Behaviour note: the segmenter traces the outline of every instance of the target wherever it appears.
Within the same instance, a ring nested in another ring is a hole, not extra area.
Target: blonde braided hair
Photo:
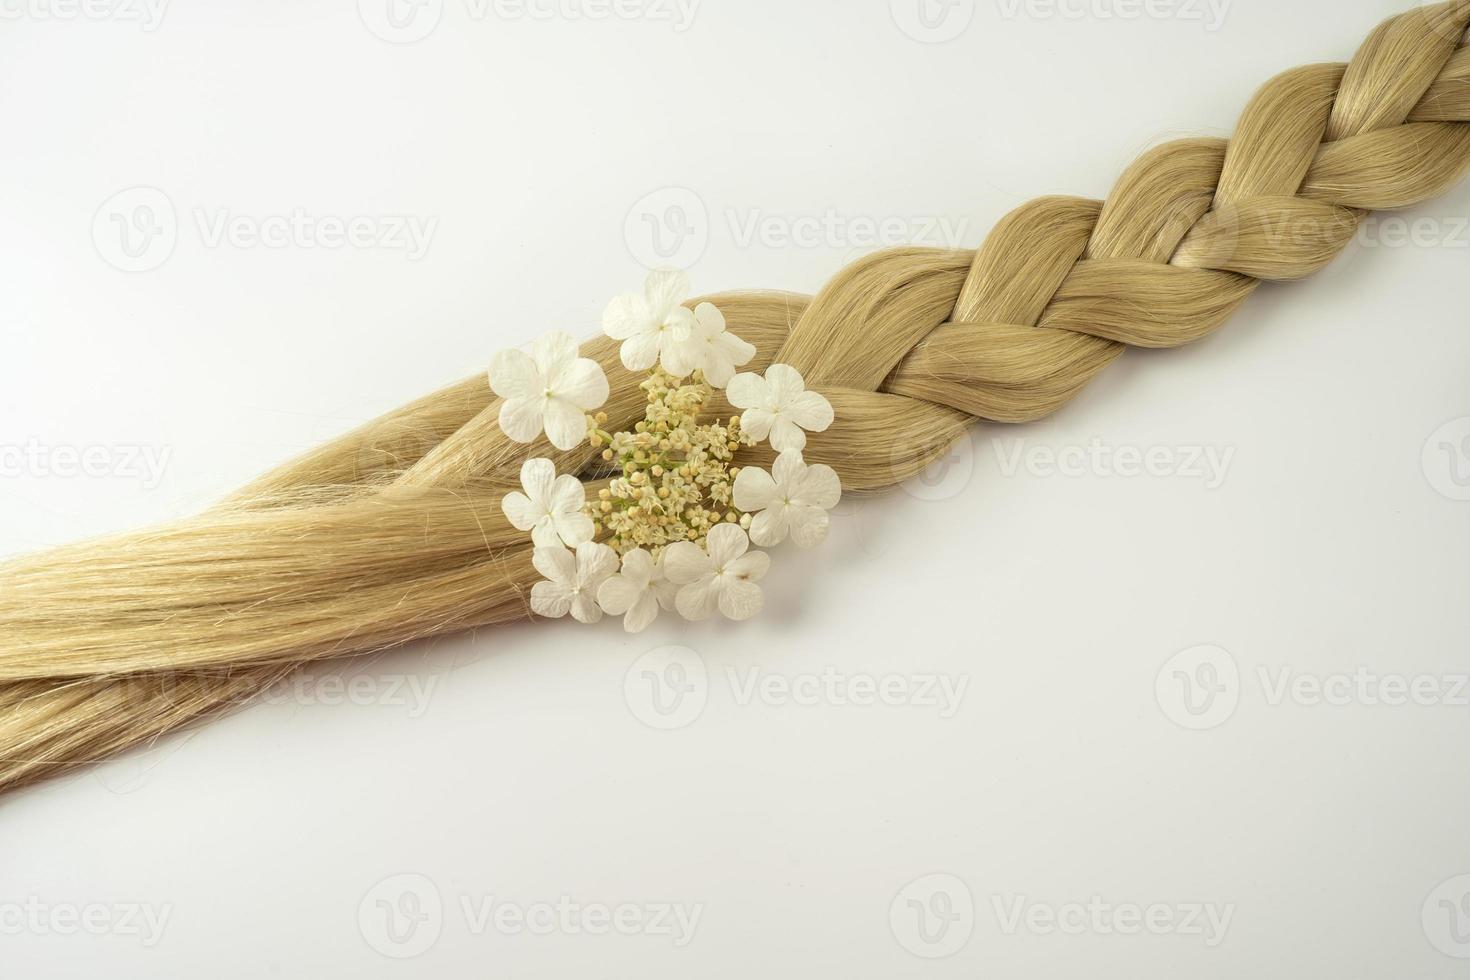
[[[797,367],[837,410],[833,428],[810,437],[806,457],[835,467],[848,490],[882,490],[918,472],[948,449],[975,419],[1020,423],[1053,413],[1130,346],[1171,347],[1199,339],[1223,323],[1261,281],[1298,279],[1319,270],[1346,246],[1368,210],[1409,206],[1448,189],[1470,166],[1470,0],[1412,9],[1379,26],[1348,65],[1312,65],[1280,74],[1252,99],[1233,139],[1187,139],[1157,147],[1129,167],[1106,202],[1057,197],[1030,201],[1005,218],[977,252],[903,249],[874,254],[845,268],[816,297],[750,292],[707,297],[760,352],[750,371],[779,360]],[[551,456],[560,471],[583,472],[594,452],[509,443],[496,426],[498,406],[479,377],[405,407],[270,474],[205,515],[174,526],[55,550],[0,567],[0,791],[144,742],[261,691],[305,661],[368,651],[434,634],[526,618],[525,595],[535,578],[524,536],[509,526],[497,505],[526,457]],[[638,379],[617,369],[616,345],[602,338],[590,346],[615,382],[607,410],[613,426],[629,426],[643,411]]]

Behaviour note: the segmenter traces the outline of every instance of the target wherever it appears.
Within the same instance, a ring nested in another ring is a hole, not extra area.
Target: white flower
[[[836,506],[841,496],[840,482],[835,470],[823,464],[807,465],[799,452],[784,452],[778,456],[770,473],[755,467],[743,467],[734,482],[733,501],[738,510],[754,514],[750,530],[751,541],[762,547],[774,546],[784,541],[789,533],[799,547],[808,548],[821,543],[827,535],[829,522],[827,511]]]
[[[624,626],[626,631],[632,633],[640,632],[654,621],[661,605],[665,610],[674,608],[676,587],[666,578],[662,560],[655,561],[649,552],[638,547],[622,557],[622,572],[606,579],[599,588],[597,598],[604,612],[610,615],[625,615]]]
[[[500,427],[511,440],[524,443],[534,441],[544,430],[552,445],[561,450],[575,449],[587,436],[586,412],[600,407],[609,397],[609,385],[601,366],[592,360],[579,357],[579,346],[569,334],[554,330],[535,343],[531,355],[519,350],[502,351],[495,356],[490,367],[490,383],[495,392],[504,399],[499,415]]]
[[[824,432],[834,420],[832,405],[819,393],[806,390],[804,380],[798,371],[786,364],[773,364],[767,369],[764,378],[749,373],[736,375],[730,382],[726,394],[731,405],[745,410],[741,417],[741,429],[759,442],[769,436],[770,446],[778,452],[804,449],[806,442],[805,431]]]
[[[594,537],[593,521],[583,512],[585,490],[579,479],[569,474],[557,477],[553,462],[548,459],[532,459],[524,463],[519,476],[526,493],[512,492],[502,499],[502,509],[513,526],[522,531],[531,531],[535,547],[554,547],[561,544],[574,547]]]
[[[562,547],[536,547],[533,552],[533,565],[547,579],[532,586],[531,610],[538,615],[549,618],[560,618],[569,612],[578,622],[595,623],[602,617],[602,610],[595,600],[601,584],[618,569],[617,554],[607,545],[588,541],[578,545],[575,554]]]
[[[628,294],[616,298],[607,307],[603,317],[603,331],[613,339],[623,341],[620,351],[622,362],[630,371],[643,371],[652,367],[661,357],[667,358],[672,346],[689,340],[694,331],[695,315],[681,304],[689,291],[689,280],[684,273],[669,268],[652,271],[647,277],[644,295]]]
[[[749,362],[755,355],[757,348],[727,331],[725,317],[719,309],[710,303],[701,303],[694,310],[695,323],[694,330],[687,340],[677,341],[664,353],[663,362],[665,369],[677,377],[691,376],[697,368],[702,370],[707,381],[715,388],[724,388],[735,374],[735,368]]]
[[[757,584],[766,574],[770,563],[769,556],[763,552],[747,552],[749,542],[745,531],[735,524],[720,524],[710,530],[707,536],[707,551],[690,541],[672,544],[664,553],[665,573],[671,582],[681,586],[676,597],[676,608],[683,617],[690,620],[703,620],[717,609],[731,620],[747,619],[759,612],[763,604],[762,590]]]

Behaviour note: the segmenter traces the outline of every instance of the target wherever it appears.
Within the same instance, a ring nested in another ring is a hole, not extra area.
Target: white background
[[[1470,185],[1404,215],[1421,233],[1375,222],[1332,268],[1307,283],[1263,288],[1220,333],[1186,350],[1128,354],[1052,420],[1018,429],[985,424],[933,478],[882,498],[845,502],[824,549],[778,555],[762,619],[739,627],[669,623],[630,639],[615,625],[537,624],[454,637],[350,665],[367,695],[343,698],[334,667],[224,721],[0,802],[0,969],[14,977],[873,977],[1460,977],[1470,951],[1467,741],[1467,554],[1470,532],[1470,344],[1464,304]],[[688,24],[662,4],[607,8],[431,3],[395,35],[378,0],[175,0],[154,23],[120,0],[67,19],[68,7],[4,0],[0,37],[0,447],[0,549],[9,554],[186,515],[300,450],[486,365],[493,352],[557,327],[590,336],[609,297],[640,286],[654,218],[701,291],[748,286],[814,291],[888,222],[902,239],[974,247],[1002,214],[1039,193],[1104,194],[1128,160],[1166,137],[1228,133],[1253,89],[1281,68],[1346,58],[1395,1],[1159,1],[1142,17],[1129,0],[961,1],[926,35],[907,0],[703,0]],[[433,221],[426,251],[213,240],[221,217],[253,226],[298,210],[312,218]],[[636,935],[516,932],[479,919],[486,902],[646,915]],[[1375,703],[1374,685],[1328,705],[1276,685],[1356,673],[1442,685],[1437,705]],[[1100,462],[1070,476],[1045,467],[1046,453],[1092,446],[1161,451],[1167,473],[1129,477]],[[698,685],[666,731],[650,727],[649,677],[678,677],[648,652],[667,646]],[[850,704],[842,683],[884,681],[916,693],[938,678],[963,691],[956,704]],[[1093,902],[1160,908],[1161,936],[1103,917],[1048,931],[1045,916]],[[161,237],[128,274],[116,224],[162,193]],[[837,685],[806,705],[742,693],[751,673],[774,684],[831,674]],[[651,923],[660,903],[700,910],[691,942]],[[1182,675],[1222,687],[1204,715],[1188,714]],[[93,906],[103,934],[63,934],[68,915]],[[66,473],[67,452],[92,448],[102,471]],[[1195,450],[1230,460],[1217,481],[1193,470]],[[1228,929],[1186,922],[1192,904],[1230,915]],[[168,917],[160,936],[126,919],[133,907]],[[125,461],[135,448],[167,460],[159,474]]]

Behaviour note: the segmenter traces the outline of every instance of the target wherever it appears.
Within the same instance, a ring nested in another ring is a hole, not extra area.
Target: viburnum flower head
[[[769,440],[771,447],[778,452],[805,449],[806,432],[823,432],[830,426],[834,418],[833,408],[826,398],[817,392],[806,390],[804,379],[796,369],[784,364],[771,364],[763,377],[750,373],[736,375],[730,382],[726,394],[731,405],[744,410],[741,419],[742,430],[757,441]]]
[[[504,399],[499,415],[499,426],[511,440],[524,443],[533,441],[544,431],[553,446],[564,451],[576,448],[587,436],[586,413],[603,405],[609,396],[609,384],[601,366],[593,360],[580,357],[578,343],[565,332],[553,331],[537,341],[530,354],[519,350],[504,350],[493,358],[490,370],[490,383],[495,393]]]
[[[740,470],[733,487],[733,500],[736,507],[753,516],[749,532],[752,542],[764,548],[782,543],[789,534],[798,547],[809,548],[821,543],[827,536],[829,524],[828,511],[837,505],[841,496],[840,480],[832,468],[823,464],[807,465],[799,452],[789,451],[778,455],[770,473],[756,467],[745,467]]]
[[[557,476],[553,462],[547,458],[530,459],[523,464],[520,476],[524,492],[512,492],[502,499],[502,509],[513,526],[522,531],[530,531],[535,547],[576,546],[595,537],[593,521],[584,511],[586,499],[584,486],[576,476],[568,474]]]

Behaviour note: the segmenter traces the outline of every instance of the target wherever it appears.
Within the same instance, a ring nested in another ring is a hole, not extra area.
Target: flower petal
[[[703,367],[705,378],[712,387],[718,389],[724,388],[735,374],[735,365],[716,347],[706,347],[703,362]]]
[[[752,409],[766,405],[769,387],[764,379],[754,373],[741,373],[731,379],[726,388],[726,397],[732,406],[743,409]]]
[[[625,631],[632,633],[641,632],[654,622],[659,612],[659,604],[652,592],[644,592],[635,604],[628,610],[624,620]]]
[[[664,573],[671,583],[678,585],[686,585],[710,573],[712,569],[712,564],[709,558],[699,546],[692,542],[685,541],[672,544],[665,551],[663,557]]]
[[[801,503],[829,510],[836,506],[840,501],[842,493],[840,479],[833,468],[824,464],[814,464],[807,467],[794,489],[793,499]]]
[[[717,567],[725,566],[733,562],[747,551],[749,544],[748,537],[745,531],[736,524],[721,524],[708,531],[706,549],[712,563]]]
[[[790,495],[798,484],[807,467],[800,452],[794,451],[786,451],[779,454],[772,467],[772,475],[776,485],[782,495]]]
[[[703,366],[702,342],[697,339],[679,340],[667,336],[662,345],[660,360],[665,371],[677,378],[687,378]]]
[[[762,547],[773,547],[785,540],[789,530],[789,508],[779,505],[770,509],[764,510],[754,516],[749,533],[752,542]]]
[[[547,436],[552,445],[564,451],[576,448],[587,438],[588,426],[585,413],[582,409],[570,402],[560,398],[547,399],[545,408],[544,423]]]
[[[631,371],[639,372],[647,370],[655,364],[659,355],[661,336],[657,331],[649,331],[632,335],[624,341],[620,348],[620,357],[624,367]]]
[[[661,324],[666,341],[671,340],[682,342],[692,339],[696,332],[697,322],[692,312],[687,307],[675,306],[669,312],[663,320]]]
[[[680,615],[687,620],[696,621],[708,618],[717,608],[717,599],[711,586],[713,579],[713,574],[702,577],[699,581],[684,585],[677,594],[675,602],[676,608]]]
[[[545,497],[548,510],[557,513],[575,512],[580,510],[586,502],[585,489],[580,480],[570,474],[565,474],[553,480]]]
[[[563,547],[538,547],[534,549],[532,557],[534,567],[546,579],[570,589],[575,583],[577,576],[577,562],[571,551]]]
[[[566,615],[571,608],[573,596],[571,590],[565,586],[549,581],[536,582],[532,589],[530,605],[534,614],[548,618],[560,618]]]
[[[593,539],[595,532],[594,524],[590,517],[580,512],[564,513],[552,513],[546,522],[553,528],[554,537],[571,548]]]
[[[770,434],[777,417],[770,412],[762,408],[755,407],[746,409],[741,416],[741,430],[757,442],[764,441]],[[738,375],[731,382],[732,386],[744,375]],[[729,393],[727,387],[727,399]]]
[[[613,575],[602,583],[597,592],[597,598],[604,611],[610,615],[622,615],[627,612],[646,594],[646,590],[639,588],[624,575]]]
[[[543,509],[536,506],[524,493],[512,492],[502,498],[501,505],[503,511],[512,526],[521,531],[531,531],[544,515]]]
[[[533,545],[537,547],[559,547],[564,544],[564,540],[558,530],[553,517],[549,515],[540,519],[532,530],[532,537]]]
[[[491,387],[498,396],[508,399],[532,397],[540,394],[544,386],[542,373],[531,356],[520,350],[505,350],[497,353],[492,359],[489,374]]]
[[[726,567],[727,577],[744,578],[753,581],[761,581],[769,570],[771,562],[769,554],[761,551],[751,551],[732,562]]]
[[[754,345],[729,332],[723,332],[714,342],[715,348],[736,366],[742,366],[749,362],[755,355],[757,351]]]
[[[622,575],[632,584],[641,589],[646,589],[650,584],[656,571],[654,559],[649,552],[641,548],[636,548],[622,557]]]
[[[823,542],[827,537],[829,526],[829,516],[826,511],[814,506],[794,505],[789,510],[789,521],[792,540],[801,548],[811,548]]]
[[[789,400],[805,391],[805,382],[799,371],[787,364],[771,364],[765,373],[765,378],[770,388],[770,393],[776,404],[784,408]]]
[[[793,422],[784,416],[777,416],[770,429],[769,442],[772,448],[781,453],[793,451],[799,452],[806,447],[806,433]]]
[[[682,271],[670,268],[659,268],[648,273],[645,284],[645,296],[654,320],[661,322],[687,297],[690,290],[690,282],[688,276]]]
[[[721,613],[729,619],[738,621],[748,619],[759,613],[763,606],[763,593],[761,587],[754,582],[740,579],[730,580],[718,593],[718,605]]]
[[[834,411],[829,401],[819,393],[814,391],[804,391],[794,396],[783,404],[782,414],[810,432],[823,432],[831,425],[834,418]]]
[[[598,606],[593,594],[587,590],[583,589],[573,595],[570,605],[570,611],[573,618],[584,624],[591,624],[600,621],[603,615],[603,610]]]
[[[577,575],[581,584],[594,594],[602,582],[617,572],[619,562],[617,555],[609,546],[597,542],[587,541],[577,545],[576,552]]]
[[[508,399],[502,403],[499,414],[499,426],[507,437],[516,442],[527,443],[534,441],[543,432],[545,401],[541,397]]]
[[[723,314],[713,303],[703,302],[694,307],[693,313],[701,331],[707,335],[711,336],[724,333],[726,329],[726,320]]]
[[[544,458],[534,458],[526,461],[520,470],[520,479],[523,487],[530,500],[545,509],[550,509],[553,485],[557,479],[554,461]]]
[[[565,400],[586,411],[598,408],[605,404],[609,395],[609,383],[600,364],[590,359],[581,358],[574,360],[560,369],[548,379],[548,386],[557,398]]]
[[[751,513],[770,507],[776,498],[777,486],[771,475],[758,467],[746,466],[741,469],[733,484],[733,502],[735,507],[744,512]]]
[[[566,364],[577,359],[579,351],[578,341],[566,332],[560,330],[547,333],[534,343],[532,349],[532,357],[542,373],[549,378],[555,375],[558,370]]]
[[[613,299],[604,312],[602,322],[604,333],[611,338],[618,340],[625,340],[649,329],[652,325],[652,315],[643,297],[630,294],[626,294]]]

